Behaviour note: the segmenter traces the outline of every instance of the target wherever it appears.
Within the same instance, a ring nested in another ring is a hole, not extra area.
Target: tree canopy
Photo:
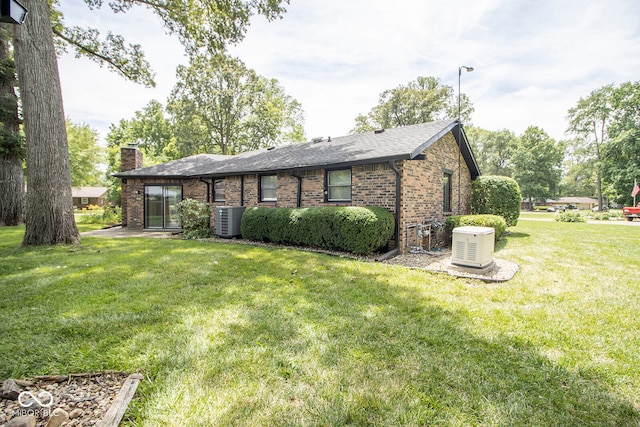
[[[518,182],[522,195],[532,200],[538,198],[546,198],[557,194],[558,186],[561,180],[562,164],[564,156],[564,146],[562,142],[557,142],[548,136],[544,130],[535,126],[531,126],[518,138],[518,142],[512,157],[514,168],[513,178]]]
[[[224,51],[228,44],[234,44],[242,40],[249,25],[251,16],[258,14],[272,20],[281,17],[289,0],[114,0],[107,2],[100,0],[84,0],[90,10],[94,10],[107,6],[115,13],[123,13],[135,7],[145,7],[160,18],[169,34],[177,35],[189,54],[204,52],[215,53]],[[99,29],[67,25],[63,15],[59,10],[59,0],[49,0],[51,4],[51,15],[53,32],[56,36],[56,45],[60,53],[73,48],[77,57],[86,57],[107,67],[132,81],[148,86],[155,86],[154,79],[155,75],[139,44],[127,44],[123,37],[108,31],[104,37]]]
[[[240,59],[221,54],[210,56],[202,55],[191,58],[188,66],[179,66],[177,71],[178,81],[169,99],[167,108],[172,116],[176,138],[176,147],[181,156],[203,153],[235,154],[246,151],[279,144],[283,142],[295,142],[304,140],[303,115],[299,102],[287,95],[277,80],[263,77],[247,67]]]
[[[458,117],[458,98],[452,86],[443,85],[437,77],[419,77],[414,81],[410,82],[406,85],[401,85],[393,89],[388,89],[381,93],[377,105],[371,109],[368,114],[356,117],[352,133],[360,133],[382,128],[391,128],[423,123],[431,121]],[[472,104],[464,93],[460,95],[460,113],[462,121],[470,124],[470,116],[474,109]]]
[[[103,149],[98,144],[98,132],[86,124],[75,124],[68,120],[66,126],[68,139],[72,187],[91,186],[95,186],[102,183],[102,173],[99,167],[103,161],[104,155]]]
[[[511,177],[513,173],[513,165],[511,158],[517,145],[517,137],[513,132],[506,129],[495,131],[491,131],[474,127],[464,128],[467,135],[479,166],[480,170],[483,175],[493,175]]]

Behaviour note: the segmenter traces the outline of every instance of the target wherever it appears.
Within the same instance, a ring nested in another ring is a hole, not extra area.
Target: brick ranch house
[[[315,139],[309,142],[263,149],[230,156],[201,154],[149,167],[142,167],[142,153],[134,146],[121,148],[121,173],[114,175],[122,181],[122,225],[132,229],[180,229],[177,205],[182,199],[191,198],[219,206],[311,207],[316,206],[374,206],[386,208],[396,217],[396,232],[389,246],[403,252],[407,250],[413,237],[408,230],[416,224],[444,221],[448,215],[470,213],[471,182],[481,173],[463,130],[457,120],[446,120],[335,138]],[[215,213],[210,222],[215,228]]]

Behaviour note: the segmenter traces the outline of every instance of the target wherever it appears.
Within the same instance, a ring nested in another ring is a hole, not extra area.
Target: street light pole
[[[462,215],[461,206],[461,162],[462,148],[461,131],[462,127],[461,118],[461,79],[462,69],[465,69],[466,72],[470,72],[475,71],[473,67],[463,65],[458,67],[458,146],[459,150],[458,157],[458,215]]]

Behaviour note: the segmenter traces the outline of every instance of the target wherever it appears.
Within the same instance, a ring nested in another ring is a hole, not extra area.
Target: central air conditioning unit
[[[452,257],[451,264],[459,266],[476,268],[481,269],[490,266],[493,262],[495,230],[490,227],[466,226],[453,229],[452,248]]]
[[[245,206],[238,207],[234,206],[220,206],[215,208],[216,212],[215,217],[215,222],[216,236],[228,238],[236,237],[241,235],[241,221]]]

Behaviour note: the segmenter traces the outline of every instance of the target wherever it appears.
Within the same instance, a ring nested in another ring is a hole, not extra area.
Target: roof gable
[[[79,198],[98,198],[105,197],[108,189],[107,187],[73,187],[72,190],[72,197]]]

